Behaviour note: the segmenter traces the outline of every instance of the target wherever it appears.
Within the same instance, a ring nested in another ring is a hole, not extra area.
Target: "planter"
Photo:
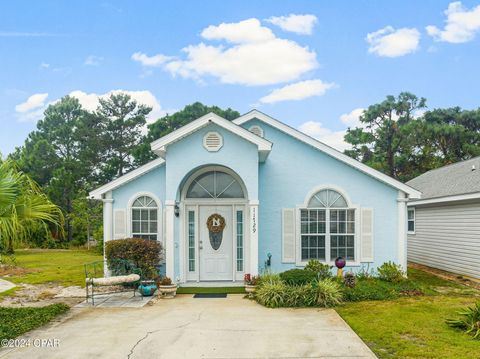
[[[173,298],[176,296],[177,286],[176,284],[171,284],[173,285],[161,285],[158,287],[159,291],[160,294],[162,298]]]
[[[151,283],[141,283],[138,288],[138,289],[142,296],[152,296],[155,292],[157,290],[157,286],[155,284]]]
[[[250,294],[254,292],[255,292],[256,288],[256,285],[251,285],[247,284],[246,283],[245,288],[246,293]]]

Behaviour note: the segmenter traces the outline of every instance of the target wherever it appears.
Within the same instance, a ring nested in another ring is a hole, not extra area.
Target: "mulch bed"
[[[409,262],[408,264],[410,268],[418,269],[437,276],[443,279],[465,285],[475,289],[480,290],[480,280],[478,279],[472,278],[438,269],[415,263]]]

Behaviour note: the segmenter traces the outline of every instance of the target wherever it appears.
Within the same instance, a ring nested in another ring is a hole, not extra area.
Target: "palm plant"
[[[10,160],[0,161],[0,248],[6,248],[7,252],[13,253],[14,244],[23,240],[27,237],[31,230],[34,223],[39,223],[45,226],[49,224],[56,226],[62,231],[63,229],[63,215],[59,207],[52,203],[33,180],[27,175],[18,169],[14,162]]]

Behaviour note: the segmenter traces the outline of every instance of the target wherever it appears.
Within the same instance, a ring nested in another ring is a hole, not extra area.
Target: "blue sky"
[[[468,109],[477,108],[480,82],[480,1],[424,1],[211,1],[114,1],[1,1],[0,6],[0,151],[5,155],[22,144],[47,105],[68,94],[75,94],[87,108],[95,108],[99,97],[115,90],[130,91],[134,98],[154,107],[152,118],[171,112],[195,101],[236,109],[244,113],[255,107],[338,148],[343,149],[342,137],[346,127],[355,125],[362,108],[405,90],[427,98],[429,108],[459,106]]]

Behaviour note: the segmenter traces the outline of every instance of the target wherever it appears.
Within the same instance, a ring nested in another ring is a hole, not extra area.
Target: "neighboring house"
[[[159,158],[91,192],[91,197],[104,201],[104,240],[138,237],[161,241],[165,249],[165,273],[178,283],[225,281],[242,281],[245,273],[256,274],[267,268],[276,272],[305,265],[310,258],[331,264],[339,256],[347,258],[347,268],[371,270],[387,261],[393,261],[406,267],[406,205],[409,198],[420,198],[420,192],[375,170],[290,127],[258,111],[254,110],[231,122],[214,114],[208,114],[151,143],[151,149]]]
[[[408,259],[413,262],[472,277],[480,278],[480,156],[472,159],[449,165],[427,172],[406,183],[422,192],[422,199],[408,203]]]

